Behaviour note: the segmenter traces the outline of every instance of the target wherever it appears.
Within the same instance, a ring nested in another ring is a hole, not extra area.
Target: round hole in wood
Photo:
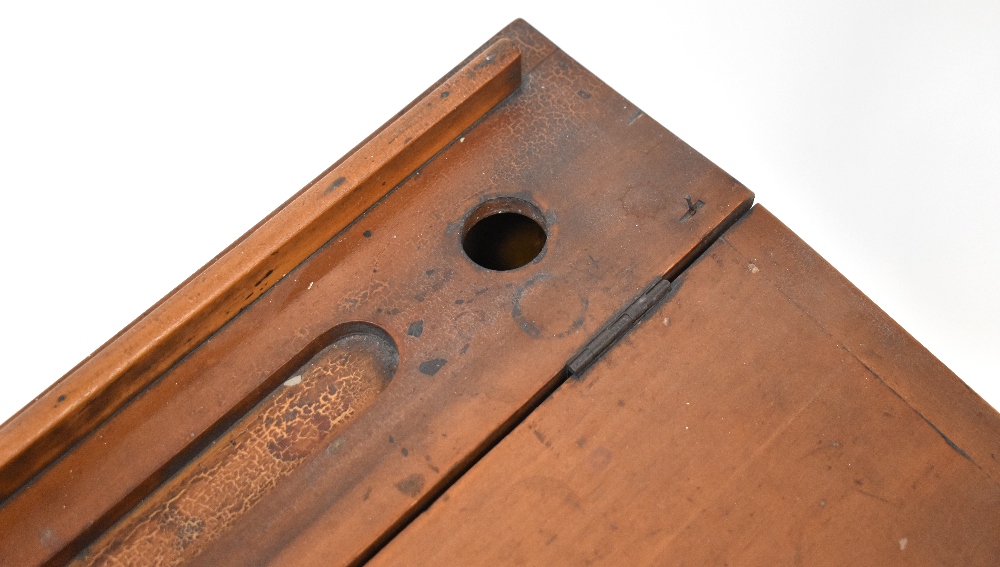
[[[465,253],[473,262],[487,269],[498,271],[512,270],[524,266],[539,256],[545,245],[547,237],[544,218],[538,209],[529,202],[516,198],[498,198],[486,202],[480,205],[470,214],[465,223],[462,240],[462,247]]]

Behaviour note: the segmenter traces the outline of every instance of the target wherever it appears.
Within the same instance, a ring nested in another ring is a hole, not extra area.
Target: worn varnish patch
[[[358,413],[371,404],[392,378],[398,363],[398,353],[389,339],[376,333],[356,332],[337,339],[295,372],[227,433],[111,529],[76,560],[77,565],[176,565],[198,554],[204,546],[233,524],[277,484]]]

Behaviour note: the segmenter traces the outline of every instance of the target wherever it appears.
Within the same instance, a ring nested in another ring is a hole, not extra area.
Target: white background
[[[1000,1],[978,2],[682,2],[543,5],[539,2],[415,3],[411,6],[214,3],[5,3],[0,12],[0,238],[3,248],[0,331],[0,421],[17,410],[333,162],[510,21],[522,16],[594,73],[743,183],[771,210],[993,405],[1000,408],[1000,390],[993,354],[1000,341],[1000,228],[994,220],[1000,205]]]

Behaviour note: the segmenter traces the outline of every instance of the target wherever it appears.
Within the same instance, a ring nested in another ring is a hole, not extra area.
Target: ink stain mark
[[[703,207],[705,203],[700,200],[693,202],[690,195],[685,195],[685,199],[688,209],[685,213],[679,220],[681,222],[685,222],[691,218]]]
[[[438,359],[433,359],[422,362],[419,366],[419,371],[424,374],[429,376],[433,376],[447,363],[447,359],[437,358]]]
[[[463,299],[457,299],[455,302],[456,305],[461,305],[465,303]]]
[[[367,501],[371,495],[372,489],[369,485],[366,490],[363,496],[363,501]]]
[[[514,292],[511,315],[525,333],[534,338],[544,337],[553,338],[562,338],[577,331],[584,324],[589,303],[588,299],[584,297],[569,283],[553,278],[552,274],[542,273],[531,278]],[[550,310],[546,310],[545,297],[565,297],[570,303],[563,304],[570,309],[561,309],[554,318]],[[571,308],[573,294],[579,301],[579,310]],[[540,321],[545,321],[544,326]]]
[[[425,271],[425,274],[428,276],[434,275],[435,271],[434,269],[429,269]]]
[[[405,447],[401,449],[401,453],[403,457],[408,457],[409,453],[409,452]]]
[[[64,395],[60,395],[56,401],[60,403],[66,400],[66,396]]]
[[[469,347],[470,346],[469,343],[466,343],[462,348],[460,351],[460,354],[465,354]]]
[[[423,329],[423,322],[421,319],[410,324],[406,335],[418,338],[422,335]]]
[[[588,92],[583,90],[578,90],[577,95],[584,99],[590,99],[592,95]]]
[[[447,98],[450,94],[450,92],[448,91],[444,91],[440,94],[440,98],[443,99]]]
[[[325,195],[336,189],[342,185],[346,181],[346,177],[339,177],[333,181],[324,191],[324,195]]]
[[[425,484],[425,480],[422,474],[415,473],[408,476],[394,485],[402,494],[416,498],[422,491]]]
[[[391,444],[394,444],[394,440],[393,436],[390,435],[388,438],[388,442]]]
[[[367,238],[369,238],[373,235],[372,234],[371,230],[366,230],[363,232],[363,236]]]
[[[537,430],[533,430],[533,433],[538,440],[544,445],[548,447],[551,447],[551,442],[546,439],[545,435],[541,432]]]
[[[267,277],[273,273],[273,269],[269,270],[268,270],[260,280],[254,284],[255,287],[260,285]]]
[[[494,63],[494,57],[491,55],[484,57],[484,60],[478,63],[473,67],[472,72],[469,76],[474,76],[476,71],[478,71],[483,68],[490,66]]]

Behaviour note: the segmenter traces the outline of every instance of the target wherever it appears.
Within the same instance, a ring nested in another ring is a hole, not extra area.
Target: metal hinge
[[[660,279],[624,309],[576,354],[569,361],[566,366],[567,375],[578,376],[599,358],[609,347],[630,330],[637,320],[643,316],[650,308],[658,303],[671,289],[671,282],[665,279]]]

